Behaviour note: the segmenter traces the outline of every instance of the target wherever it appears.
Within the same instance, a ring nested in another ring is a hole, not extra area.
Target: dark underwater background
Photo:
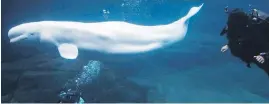
[[[248,103],[252,102],[259,103],[269,103],[269,78],[265,72],[254,65],[250,69],[239,59],[231,55],[229,51],[225,53],[220,53],[220,48],[227,42],[226,38],[219,35],[227,20],[227,16],[224,12],[224,7],[229,5],[229,8],[242,8],[247,11],[249,10],[249,4],[256,8],[269,13],[269,0],[208,0],[204,1],[198,0],[2,0],[2,20],[1,47],[2,65],[1,70],[2,74],[1,87],[1,92],[2,102],[20,102],[29,103],[40,102],[45,103],[47,102],[54,103],[59,100],[58,95],[61,90],[69,80],[74,78],[90,60],[96,60],[101,62],[104,66],[96,79],[92,82],[80,85],[82,96],[86,102],[148,102],[175,103],[200,102],[207,103],[211,102],[220,103]],[[185,39],[167,47],[154,51],[140,54],[120,56],[115,56],[105,55],[98,53],[90,53],[84,52],[75,60],[66,60],[60,57],[55,47],[46,48],[45,46],[17,45],[10,44],[7,35],[8,30],[12,27],[21,23],[46,20],[63,21],[97,22],[100,21],[123,21],[143,25],[155,25],[171,23],[185,15],[191,7],[201,5],[201,2],[205,4],[198,14],[193,17],[189,22],[188,32]],[[110,11],[104,14],[103,10]]]

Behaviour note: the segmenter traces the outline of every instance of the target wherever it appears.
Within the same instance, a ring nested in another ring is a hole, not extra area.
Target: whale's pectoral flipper
[[[68,59],[76,59],[78,55],[78,49],[76,45],[67,43],[63,43],[65,44],[61,44],[58,46],[58,50],[61,56],[62,57]]]

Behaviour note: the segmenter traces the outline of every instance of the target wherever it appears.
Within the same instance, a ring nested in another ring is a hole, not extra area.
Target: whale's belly
[[[79,48],[85,49],[88,50],[94,50],[103,52],[108,53],[128,53],[141,52],[148,51],[153,49],[158,48],[161,46],[160,42],[152,42],[134,41],[136,40],[129,41],[121,39],[115,39],[115,37],[104,36],[100,34],[81,34],[81,36],[76,37],[75,45],[76,44],[77,44]]]

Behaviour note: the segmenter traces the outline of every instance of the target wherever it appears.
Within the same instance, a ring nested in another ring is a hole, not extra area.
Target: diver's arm
[[[264,55],[261,55],[266,59],[264,60],[269,60],[269,51],[267,52],[265,52]]]
[[[222,30],[220,34],[222,36],[228,32],[228,26],[226,25]]]

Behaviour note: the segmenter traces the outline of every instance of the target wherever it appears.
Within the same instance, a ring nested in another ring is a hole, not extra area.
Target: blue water
[[[269,0],[209,0],[205,1],[193,0],[63,0],[2,0],[2,49],[2,72],[6,71],[8,74],[3,76],[10,76],[18,72],[24,72],[23,68],[18,68],[13,71],[7,70],[12,65],[19,65],[23,63],[25,68],[34,68],[38,70],[31,74],[35,80],[40,85],[45,85],[49,90],[53,90],[53,86],[58,86],[54,80],[45,80],[50,78],[43,77],[39,80],[44,70],[57,71],[59,68],[57,63],[42,64],[38,67],[30,67],[35,65],[30,63],[36,61],[35,56],[42,55],[46,52],[41,52],[32,47],[19,47],[15,48],[8,43],[7,32],[11,27],[21,23],[44,20],[64,21],[62,20],[87,22],[106,21],[123,21],[143,25],[153,25],[166,24],[174,21],[186,14],[191,7],[205,3],[200,12],[190,20],[188,32],[185,39],[172,45],[162,49],[147,53],[125,57],[108,57],[104,56],[99,60],[104,63],[106,67],[112,70],[120,70],[116,72],[123,75],[126,79],[142,86],[153,88],[148,91],[147,98],[147,102],[217,102],[221,103],[224,102],[229,103],[240,102],[244,103],[249,102],[269,103],[269,78],[264,71],[253,65],[250,69],[242,62],[237,58],[232,56],[229,51],[221,54],[220,49],[227,41],[225,37],[221,37],[219,34],[225,23],[227,18],[223,10],[226,5],[232,8],[237,7],[247,10],[250,4],[254,7],[269,13]],[[95,60],[94,55],[88,55],[86,61],[77,60],[70,62],[65,61],[65,63],[71,63],[75,68],[79,68],[86,64],[89,60]],[[17,94],[17,100],[23,102],[30,102],[37,101],[30,98],[20,98],[19,95],[24,96],[28,94],[28,92]],[[7,81],[2,86],[2,90],[9,91],[3,88],[9,88],[13,86],[6,83],[12,83]],[[62,79],[73,78],[61,74],[56,77]],[[63,66],[59,67],[63,70],[69,66]],[[104,14],[103,10],[110,11]],[[41,102],[46,102],[45,97]],[[50,93],[43,92],[45,95]],[[2,93],[2,96],[6,95]]]

